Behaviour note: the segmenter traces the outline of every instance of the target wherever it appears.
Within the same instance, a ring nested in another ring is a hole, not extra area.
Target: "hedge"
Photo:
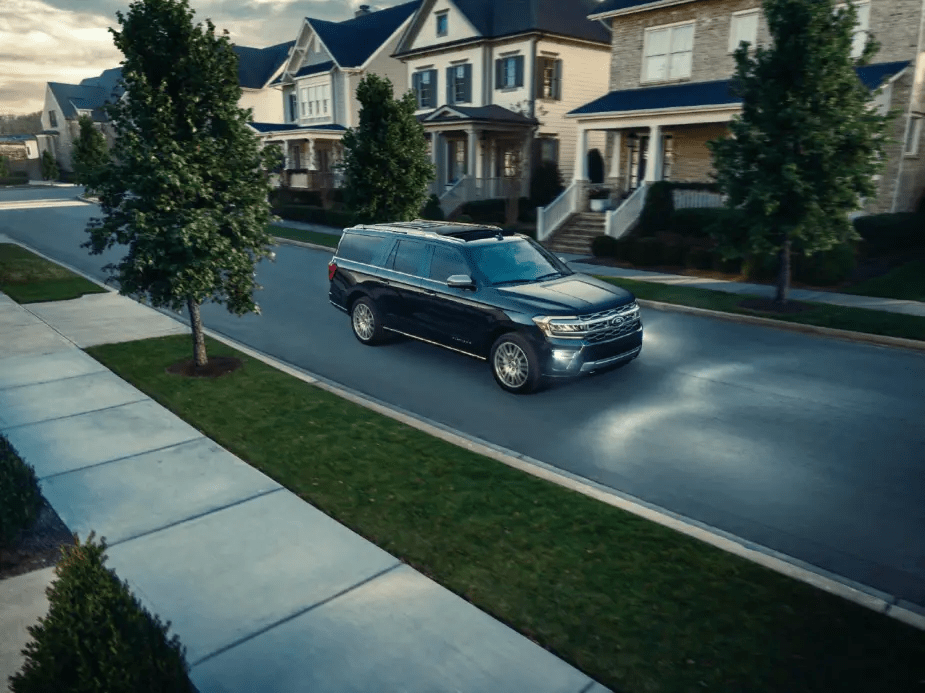
[[[289,204],[279,206],[273,209],[273,213],[285,220],[289,220],[341,228],[353,227],[357,222],[357,217],[354,213],[344,210],[327,210],[321,207]]]
[[[303,189],[295,189],[282,187],[271,190],[269,197],[269,201],[273,207],[278,207],[292,205],[304,205],[318,207],[324,206],[321,195],[318,191]]]
[[[862,238],[861,252],[868,257],[876,257],[925,250],[925,214],[917,213],[892,213],[861,216],[854,220],[855,228]]]
[[[22,532],[30,528],[35,523],[42,505],[42,500],[37,478],[33,468],[23,461],[13,446],[4,435],[0,434],[0,552],[10,547],[18,538]]]
[[[8,176],[4,176],[0,177],[0,185],[21,185],[28,184],[29,179],[28,174],[24,173],[18,174],[19,173],[14,173]]]
[[[459,209],[458,214],[470,217],[475,223],[502,224],[506,222],[506,210],[507,200],[503,197],[483,200],[476,200],[464,203]],[[526,196],[518,199],[518,222],[531,223],[536,221],[536,210]]]

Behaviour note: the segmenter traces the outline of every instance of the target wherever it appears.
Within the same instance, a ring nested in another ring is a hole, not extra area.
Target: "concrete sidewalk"
[[[564,662],[325,515],[210,440],[85,354],[80,346],[186,331],[176,320],[110,292],[65,302],[20,306],[0,293],[0,429],[38,473],[44,495],[70,529],[84,538],[92,530],[108,539],[109,564],[151,611],[168,620],[187,648],[192,680],[202,693],[321,691],[328,693],[395,691],[421,692],[602,693],[607,690]],[[0,581],[0,631],[21,639],[30,614],[41,613],[43,595],[23,598],[23,580]],[[3,679],[21,666],[21,658]]]

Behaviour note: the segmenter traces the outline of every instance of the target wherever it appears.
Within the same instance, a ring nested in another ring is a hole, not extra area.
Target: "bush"
[[[604,163],[602,154],[598,149],[594,148],[588,152],[588,173],[589,179],[592,184],[600,184],[604,182]]]
[[[506,223],[506,208],[507,200],[503,198],[494,198],[483,200],[476,200],[464,203],[459,210],[459,214],[468,216],[476,223],[495,224],[502,225]],[[521,197],[518,201],[518,221],[525,223],[534,223],[536,219],[536,211],[527,197]],[[457,215],[457,220],[461,219]]]
[[[439,202],[439,198],[435,194],[431,194],[423,207],[420,215],[423,219],[439,221],[443,221],[445,217]]]
[[[687,250],[684,261],[685,267],[692,269],[707,270],[711,268],[712,264],[712,256],[713,254],[709,248],[697,246],[690,246]]]
[[[9,163],[9,158],[5,156],[0,155],[0,178],[5,178],[11,176],[11,171]]]
[[[461,223],[473,223],[473,218],[470,216],[466,214],[461,214],[457,217],[456,221],[460,222]]]
[[[316,190],[298,189],[281,187],[270,190],[269,199],[271,206],[276,207],[291,205],[304,205],[318,207],[323,206],[321,194]]]
[[[741,272],[747,280],[769,280],[777,277],[779,270],[779,260],[777,255],[772,254],[758,256],[753,254],[749,254],[742,260],[741,267]]]
[[[722,228],[728,223],[728,216],[726,212],[730,211],[723,208],[683,208],[675,211],[671,218],[670,230],[680,235],[691,238],[706,238],[711,235],[711,231],[715,228]]]
[[[663,264],[670,266],[676,266],[680,267],[684,266],[685,258],[687,251],[687,246],[680,243],[665,243],[663,247],[663,255],[662,260]]]
[[[545,206],[558,197],[564,189],[561,173],[557,164],[551,161],[543,161],[538,165],[533,173],[530,186],[530,206],[534,208]]]
[[[635,259],[634,264],[645,267],[653,266],[661,264],[664,254],[664,243],[658,239],[653,237],[643,237],[638,239],[635,250]]]
[[[614,247],[614,257],[619,260],[627,262],[633,262],[636,255],[636,247],[638,239],[634,236],[630,235],[617,239],[617,243]]]
[[[592,254],[596,257],[616,257],[619,241],[611,236],[605,235],[593,237],[591,245]]]
[[[47,149],[43,154],[41,160],[41,172],[44,180],[56,180],[60,174],[59,167],[53,155]]]
[[[739,274],[741,271],[742,262],[740,258],[724,259],[718,251],[711,252],[711,268],[712,270],[729,274]]]
[[[895,213],[861,216],[854,220],[855,229],[862,236],[861,252],[868,257],[878,257],[905,253],[911,250],[925,250],[925,215],[914,213]]]
[[[851,274],[857,265],[855,244],[848,243],[807,257],[801,254],[795,255],[792,268],[794,279],[804,283],[816,286],[833,286],[845,281]]]
[[[105,566],[105,542],[95,544],[92,533],[85,544],[78,542],[64,550],[62,559],[55,569],[56,579],[48,589],[49,613],[28,631],[34,639],[23,650],[26,659],[22,670],[10,678],[11,693],[29,693],[103,691],[109,693],[184,692],[193,693],[195,689],[189,680],[184,648],[176,635],[167,639],[169,626],[150,614],[131,593],[127,585]]]
[[[651,185],[646,193],[646,199],[640,217],[640,234],[646,236],[652,236],[657,232],[671,230],[671,222],[675,211],[673,203],[671,188],[669,184],[663,181],[657,181]]]
[[[28,174],[17,172],[7,176],[0,176],[0,185],[23,185],[28,183]]]
[[[357,217],[354,213],[344,210],[331,210],[318,207],[299,205],[285,205],[274,209],[273,213],[285,220],[289,220],[341,228],[353,226],[358,222]]]
[[[32,527],[37,518],[42,505],[42,499],[34,469],[23,461],[7,438],[0,433],[0,552],[13,544],[22,532]]]

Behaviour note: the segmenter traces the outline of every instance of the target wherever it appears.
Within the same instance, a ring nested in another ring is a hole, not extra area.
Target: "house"
[[[12,174],[27,174],[29,179],[36,180],[42,180],[41,167],[41,160],[45,150],[54,153],[53,135],[49,133],[37,133],[39,134],[15,135],[0,135],[0,158],[5,159]]]
[[[122,70],[118,67],[106,70],[99,76],[85,79],[76,85],[53,82],[47,83],[44,106],[41,116],[43,129],[54,136],[54,150],[60,167],[65,171],[73,171],[72,156],[74,142],[79,136],[79,118],[84,115],[89,116],[111,146],[116,135],[103,106],[122,98],[124,91],[121,82]],[[242,94],[239,107],[253,109],[254,119],[282,119],[282,108],[277,90],[269,85],[280,75],[294,41],[264,48],[232,46],[239,59],[238,71]]]
[[[557,163],[566,180],[573,176],[576,143],[574,123],[566,119],[566,114],[607,89],[611,35],[604,24],[587,16],[599,6],[596,0],[505,0],[424,0],[399,42],[394,55],[407,65],[408,80],[418,100],[418,116],[428,135],[437,172],[433,191],[439,195],[445,212],[468,200],[503,196],[510,182],[526,195],[531,172],[542,159]]]
[[[357,126],[360,107],[355,90],[365,74],[372,73],[390,78],[396,97],[409,90],[405,66],[392,56],[401,34],[420,5],[420,0],[414,1],[373,12],[367,5],[362,5],[351,19],[339,22],[305,18],[281,74],[272,84],[282,91],[283,118],[253,122],[252,126],[265,144],[280,144],[285,154],[284,181],[290,187],[316,189],[336,187],[340,184],[340,174],[335,171],[334,163],[342,157],[341,140],[346,129]]]
[[[576,126],[581,150],[590,132],[607,132],[607,181],[617,192],[617,199],[631,193],[616,209],[606,214],[605,232],[618,237],[632,226],[641,210],[646,184],[660,180],[707,182],[713,165],[706,143],[727,133],[728,123],[741,109],[741,101],[730,93],[730,80],[735,70],[733,52],[741,41],[766,45],[771,41],[759,0],[604,0],[590,18],[609,22],[613,35],[609,92],[567,114]],[[877,36],[883,46],[870,65],[858,69],[858,77],[872,90],[883,87],[875,102],[882,113],[891,108],[899,108],[903,116],[894,121],[883,174],[879,176],[877,196],[864,201],[864,213],[912,210],[925,184],[925,168],[919,145],[923,108],[921,100],[923,6],[921,0],[862,0],[858,5],[859,24],[853,51],[860,56],[868,31]],[[547,236],[586,204],[587,172],[578,167],[569,190],[539,215],[543,236]]]

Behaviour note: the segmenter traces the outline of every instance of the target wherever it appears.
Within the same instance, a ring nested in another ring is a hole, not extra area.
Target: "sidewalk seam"
[[[365,585],[405,564],[398,560],[394,565],[380,571],[324,599],[263,627],[254,632],[218,649],[211,653],[202,657],[190,665],[191,668],[197,667],[205,662],[218,656],[277,627],[295,619],[305,614]]]
[[[143,397],[139,399],[99,408],[56,417],[23,423],[10,426],[4,429],[7,431],[27,426],[42,424],[76,417],[88,414],[100,412],[145,401],[150,399],[147,395],[143,395]]]
[[[42,385],[80,378],[99,374],[107,371],[107,369],[97,362],[101,367],[101,369],[77,375],[65,376],[49,380],[45,380],[20,384],[16,385],[4,386],[0,385],[0,391],[4,391],[27,387]],[[38,354],[44,356],[45,354]]]
[[[130,459],[138,456],[161,451],[196,441],[206,437],[200,433],[197,437],[163,446],[147,450],[143,450],[132,454],[67,470],[40,477],[40,481],[54,478],[68,474],[77,472]]]

